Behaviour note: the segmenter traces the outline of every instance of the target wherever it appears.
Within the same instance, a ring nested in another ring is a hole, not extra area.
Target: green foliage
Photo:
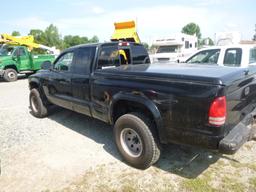
[[[98,37],[97,36],[93,36],[89,41],[89,43],[98,43],[99,41]]]
[[[199,40],[201,37],[201,33],[199,25],[196,24],[192,22],[193,23],[190,23],[186,25],[183,27],[181,32],[189,35],[194,35],[195,33],[198,38]]]
[[[31,29],[28,35],[32,35],[33,36],[36,43],[43,44],[45,43],[45,35],[43,31],[39,29]]]
[[[21,35],[19,31],[13,31],[11,35],[14,36],[20,36]]]
[[[99,40],[97,36],[94,36],[90,39],[89,39],[86,37],[81,37],[77,35],[76,36],[68,35],[64,37],[64,48],[66,48],[77,45],[82,44],[92,43],[96,43],[100,41]]]
[[[145,42],[143,42],[142,45],[148,50],[149,49],[149,45]]]
[[[58,31],[57,27],[52,24],[46,28],[44,32],[45,39],[45,43],[44,45],[51,47],[55,46],[56,48],[61,49],[63,48],[63,42],[61,38],[61,36]]]
[[[64,36],[64,38],[62,39],[57,27],[52,24],[45,29],[45,31],[38,29],[31,29],[29,33],[29,35],[35,36],[34,37],[34,39],[36,43],[37,43],[51,47],[56,47],[56,48],[61,50],[69,47],[81,44],[92,43],[100,42],[97,36],[94,36],[90,39],[89,40],[87,36],[81,37],[77,35],[74,36],[70,35]],[[40,53],[43,51],[37,50],[35,50],[36,53]]]

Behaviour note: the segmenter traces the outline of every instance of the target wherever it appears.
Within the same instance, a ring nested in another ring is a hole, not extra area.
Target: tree
[[[89,41],[89,43],[98,43],[99,41],[98,37],[97,36],[93,36]]]
[[[61,49],[63,48],[63,42],[61,38],[61,36],[58,31],[57,27],[52,24],[46,28],[44,32],[45,43],[44,45],[51,47],[55,46],[56,48]]]
[[[255,33],[253,37],[253,40],[256,41],[256,23],[255,25]]]
[[[28,35],[32,35],[33,36],[36,43],[43,44],[46,42],[45,35],[43,31],[39,29],[31,29]]]
[[[11,35],[14,36],[20,36],[21,35],[19,31],[13,31]]]
[[[196,34],[197,38],[200,39],[201,37],[200,27],[196,24],[192,22],[193,23],[190,23],[186,25],[183,27],[181,32],[189,35],[193,35]]]
[[[76,36],[68,35],[64,37],[64,47],[66,48],[77,45],[81,44],[85,44],[89,42],[88,38],[86,37],[81,37],[77,35]]]
[[[211,38],[207,38],[209,39],[209,45],[212,46],[214,45],[214,43],[212,39]]]
[[[142,44],[145,48],[146,49],[148,50],[149,49],[149,45],[145,42],[142,42]]]

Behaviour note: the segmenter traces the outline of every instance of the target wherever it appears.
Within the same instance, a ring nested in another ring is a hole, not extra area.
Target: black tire
[[[44,104],[40,95],[39,91],[35,88],[33,88],[30,92],[29,100],[30,104],[30,107],[32,115],[38,118],[42,118],[47,116],[48,114],[48,106],[44,105]]]
[[[18,77],[17,75],[17,71],[14,69],[10,69],[12,68],[8,69],[5,69],[4,76],[3,77],[5,81],[10,82],[16,81]]]
[[[129,114],[125,114],[118,118],[115,124],[114,129],[114,135],[116,144],[119,151],[126,162],[135,168],[144,169],[148,168],[158,160],[160,156],[160,149],[158,141],[154,132],[155,128],[149,119],[143,115],[139,113],[131,113]]]

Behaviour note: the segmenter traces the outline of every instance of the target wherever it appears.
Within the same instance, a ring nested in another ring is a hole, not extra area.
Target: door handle
[[[68,84],[72,82],[69,80],[64,79],[60,79],[59,82],[61,84]]]

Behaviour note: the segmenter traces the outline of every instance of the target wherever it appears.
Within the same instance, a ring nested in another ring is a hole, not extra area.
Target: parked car
[[[127,163],[137,168],[144,169],[158,161],[160,154],[160,145],[171,143],[185,144],[202,147],[228,154],[234,153],[246,142],[255,137],[255,129],[251,127],[256,113],[255,107],[256,95],[256,66],[250,66],[247,71],[241,68],[215,66],[203,64],[178,64],[174,65],[164,64],[149,64],[148,55],[142,45],[134,44],[104,43],[78,46],[65,50],[52,64],[44,63],[44,69],[29,77],[30,94],[29,98],[31,111],[34,116],[40,118],[46,117],[50,106],[54,104],[89,116],[98,119],[114,126],[114,137],[118,150]],[[125,50],[129,59],[129,63],[123,63],[119,50]]]
[[[52,61],[56,58],[54,57],[56,56],[47,54],[43,55],[33,55],[30,51],[29,52],[27,47],[23,46],[19,46],[3,45],[0,49],[0,77],[3,77],[5,81],[11,82],[12,81],[16,81],[18,73],[23,74],[29,75],[36,72],[37,70],[41,69],[41,64],[45,61]]]
[[[256,45],[245,45],[237,44],[239,45],[219,46],[215,46],[208,48],[202,49],[198,51],[188,58],[185,62],[188,63],[199,63],[212,64],[216,64],[220,66],[243,67],[248,67],[248,65],[255,65],[256,63]]]

